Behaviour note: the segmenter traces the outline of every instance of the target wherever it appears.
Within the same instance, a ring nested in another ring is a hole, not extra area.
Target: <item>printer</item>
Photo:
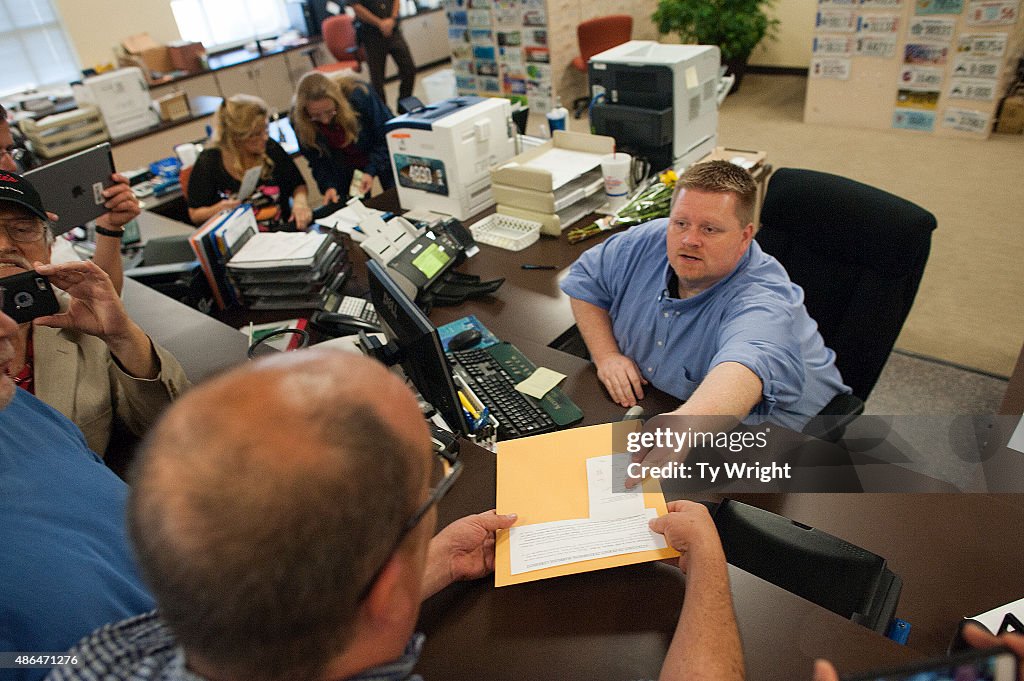
[[[405,209],[419,208],[450,215],[462,221],[494,204],[489,168],[510,158],[515,154],[516,129],[512,120],[510,103],[508,99],[465,96],[447,99],[392,119],[385,124],[386,138],[401,205]]]
[[[627,150],[650,161],[652,172],[672,167],[681,170],[713,151],[716,145],[718,112],[716,96],[720,64],[720,49],[714,46],[663,44],[635,39],[593,56],[588,63],[590,93],[592,101],[591,118],[593,133],[615,137],[619,149]]]

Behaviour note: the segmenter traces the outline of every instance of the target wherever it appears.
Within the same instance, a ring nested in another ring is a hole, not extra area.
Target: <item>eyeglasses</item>
[[[17,219],[13,220],[0,220],[0,227],[3,227],[12,241],[22,243],[32,243],[38,241],[43,237],[46,227],[46,223],[38,219]]]
[[[462,471],[463,463],[457,458],[458,450],[457,444],[452,447],[435,451],[431,476],[431,490],[427,498],[404,523],[383,564],[377,569],[360,594],[359,598],[360,602],[365,599],[387,565],[392,555],[398,550],[405,538],[419,523],[431,508],[435,505],[447,494]]]
[[[18,147],[8,148],[0,149],[0,157],[8,156],[20,167],[22,167],[23,163],[27,156],[27,152],[25,149]]]

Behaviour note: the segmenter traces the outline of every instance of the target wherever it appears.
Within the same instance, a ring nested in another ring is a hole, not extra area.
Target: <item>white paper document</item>
[[[967,618],[975,621],[981,624],[995,635],[999,630],[1007,613],[1012,613],[1019,618],[1024,617],[1024,599],[1021,599],[993,609],[984,613]]]
[[[586,459],[587,471],[590,520],[610,520],[635,516],[645,513],[643,491],[639,486],[627,491],[624,486],[627,466],[631,459],[627,454],[614,454]]]
[[[366,233],[357,229],[365,217],[365,213],[361,213],[354,207],[350,205],[346,206],[323,218],[316,220],[317,224],[348,234],[356,244],[366,239]],[[362,211],[368,211],[372,214],[378,216],[383,215],[380,211],[363,207]]]
[[[1022,417],[1010,438],[1008,442],[1007,447],[1015,450],[1024,453],[1024,417]]]
[[[657,509],[645,509],[643,514],[610,520],[595,520],[589,519],[558,521],[510,528],[511,575],[582,561],[630,553],[667,548],[663,536],[653,532],[648,527],[648,522],[657,516]]]
[[[230,260],[230,266],[234,268],[258,268],[270,266],[270,263],[301,262],[311,262],[327,238],[326,234],[311,232],[267,232],[254,235]]]
[[[524,164],[524,166],[540,168],[549,171],[552,176],[553,190],[556,190],[568,182],[593,169],[600,166],[602,155],[559,148],[553,148]]]

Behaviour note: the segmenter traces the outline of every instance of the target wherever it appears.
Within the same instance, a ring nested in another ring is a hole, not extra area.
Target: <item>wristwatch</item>
[[[123,237],[125,233],[125,229],[117,230],[111,230],[97,225],[94,229],[97,234],[110,237],[119,239]]]

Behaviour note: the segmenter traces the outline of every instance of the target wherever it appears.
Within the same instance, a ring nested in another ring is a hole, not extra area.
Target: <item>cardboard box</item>
[[[157,98],[154,102],[159,112],[161,120],[168,121],[173,121],[188,118],[191,114],[188,98],[186,92],[176,92]]]
[[[175,70],[168,47],[157,43],[146,32],[125,38],[121,44],[121,52],[118,57],[119,63],[123,66],[135,66],[141,69],[145,75],[148,83],[162,82],[161,75]],[[152,77],[155,72],[157,77]]]
[[[206,70],[205,63],[206,51],[202,43],[181,41],[169,44],[167,48],[171,63],[175,70],[181,70],[193,74]]]
[[[1017,94],[1005,98],[1002,104],[995,132],[1007,134],[1020,134],[1024,133],[1024,94]]]
[[[555,236],[578,219],[574,207],[603,203],[603,179],[599,165],[565,181],[557,181],[551,170],[543,167],[524,165],[556,149],[601,155],[613,153],[615,144],[613,137],[561,131],[556,131],[553,139],[520,154],[491,170],[494,195],[499,207],[498,212],[516,217],[535,220],[542,224],[542,233]]]

